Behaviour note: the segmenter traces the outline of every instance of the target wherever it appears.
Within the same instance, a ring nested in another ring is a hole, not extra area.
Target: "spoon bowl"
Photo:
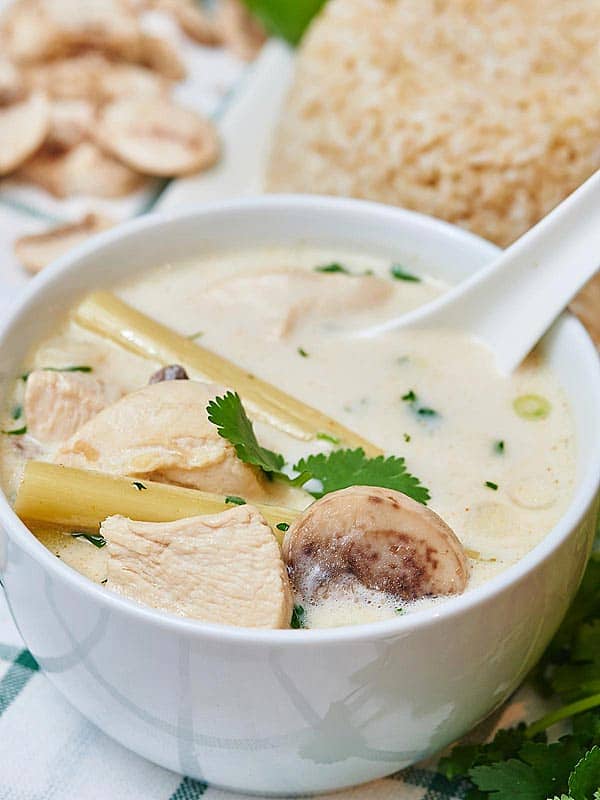
[[[487,266],[436,300],[411,312],[368,328],[358,333],[359,337],[369,337],[400,328],[437,328],[463,331],[488,346],[494,354],[498,370],[508,374],[518,366],[549,327],[600,266],[600,171],[598,171],[548,215],[516,241]]]

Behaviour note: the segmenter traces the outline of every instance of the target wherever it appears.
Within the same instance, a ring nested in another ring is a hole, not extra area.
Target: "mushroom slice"
[[[335,587],[356,583],[406,601],[432,596],[456,594],[464,591],[468,577],[468,562],[460,541],[446,523],[434,512],[403,494],[389,489],[367,486],[352,486],[326,495],[308,508],[291,526],[284,539],[283,552],[290,577],[297,591],[308,601],[324,600]]]
[[[17,168],[41,146],[47,134],[50,124],[50,110],[48,101],[42,93],[34,93],[29,97],[0,108],[0,175],[8,174]]]
[[[270,528],[258,511],[249,504],[214,515],[188,518],[168,523],[152,523],[133,521],[121,516],[110,517],[102,523],[101,532],[107,542],[108,568],[107,588],[158,609],[207,622],[246,627],[275,629],[289,627],[293,604],[291,591],[277,542]]]
[[[198,171],[212,164],[218,156],[218,142],[215,130],[212,124],[195,113],[168,102],[146,98],[137,100],[123,100],[110,104],[103,110],[98,130],[98,140],[105,149],[138,171],[148,175],[165,176],[181,175]]]
[[[24,83],[22,77],[17,69],[10,61],[5,59],[0,54],[0,107],[8,105],[22,99],[24,94]]]
[[[111,62],[107,60],[104,66],[96,75],[96,85],[95,89],[98,101],[102,103],[110,102],[127,97],[134,97],[138,99],[144,97],[151,97],[165,100],[171,84],[170,80],[148,68],[137,64]]]
[[[171,14],[183,32],[190,38],[200,44],[207,46],[215,46],[220,44],[222,40],[219,32],[213,20],[205,14],[194,0],[160,0],[155,4],[157,8]]]
[[[215,20],[216,29],[226,47],[241,59],[248,61],[254,59],[262,47],[266,39],[265,31],[244,5],[238,0],[221,0],[218,5]]]
[[[2,39],[2,45],[8,56],[19,62],[24,62],[47,59],[58,55],[60,51],[60,34],[56,27],[50,21],[40,0],[21,0],[10,3],[0,18],[0,35]]]
[[[220,436],[216,426],[209,421],[206,410],[209,401],[224,390],[216,386],[188,380],[170,380],[152,384],[125,396],[84,425],[56,454],[55,461],[64,465],[160,481],[223,494],[235,494],[247,499],[266,500],[272,495],[271,485],[258,469],[242,462],[229,442]]]
[[[17,177],[38,184],[57,197],[61,198],[73,195],[84,195],[109,198],[124,196],[141,187],[144,179],[129,167],[105,153],[93,143],[85,141],[68,151],[57,153],[45,148],[20,167]]]
[[[161,368],[152,374],[149,380],[150,384],[173,380],[190,380],[185,368],[178,364],[172,364]]]
[[[14,247],[14,252],[18,261],[31,273],[37,273],[68,251],[93,235],[110,227],[114,223],[99,214],[89,213],[80,221],[54,227],[38,234],[23,236],[16,240]]]
[[[81,100],[55,100],[51,105],[51,123],[45,143],[46,148],[53,151],[66,151],[81,143],[87,137],[93,126],[95,114],[91,103]]]
[[[74,434],[80,427],[103,409],[109,403],[104,385],[94,377],[86,374],[72,373],[44,370],[35,370],[29,374],[26,385],[24,407],[28,433],[43,443],[64,441]]]
[[[182,81],[186,76],[186,69],[174,47],[166,39],[150,34],[143,33],[139,41],[139,55],[136,60],[144,66],[173,81]]]
[[[52,99],[94,101],[95,97],[97,82],[111,62],[99,53],[90,52],[68,58],[57,59],[46,63],[26,65],[22,69],[25,81],[31,89],[45,91]]]

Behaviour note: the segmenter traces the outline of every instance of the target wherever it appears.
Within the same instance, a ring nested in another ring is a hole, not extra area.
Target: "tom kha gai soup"
[[[473,589],[519,560],[550,531],[570,503],[575,477],[574,425],[565,395],[541,351],[534,352],[512,377],[500,376],[488,351],[462,334],[445,331],[396,331],[365,339],[354,333],[427,302],[448,288],[426,274],[365,255],[300,247],[211,253],[185,263],[161,266],[113,289],[87,296],[29,356],[15,380],[2,419],[1,460],[3,487],[30,530],[58,558],[104,588],[150,607],[206,622],[261,628],[322,628],[393,618]]]

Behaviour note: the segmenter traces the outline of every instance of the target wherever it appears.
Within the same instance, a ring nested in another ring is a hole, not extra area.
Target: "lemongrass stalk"
[[[15,512],[26,522],[41,523],[80,530],[96,530],[102,521],[111,515],[119,514],[138,521],[166,522],[198,515],[214,514],[232,508],[225,496],[149,481],[62,466],[44,462],[28,461],[16,495]],[[275,526],[283,523],[288,525],[301,513],[296,510],[248,501],[261,512],[280,542],[284,533]]]
[[[297,438],[310,440],[324,434],[341,444],[352,447],[362,447],[367,455],[372,457],[384,453],[381,449],[323,413],[288,395],[272,385],[140,312],[107,291],[99,291],[88,296],[75,310],[74,318],[82,326],[108,338],[135,353],[155,360],[164,365],[178,362],[192,375],[236,390],[250,411],[267,422]]]

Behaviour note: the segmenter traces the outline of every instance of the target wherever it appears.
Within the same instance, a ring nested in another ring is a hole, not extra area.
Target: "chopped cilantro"
[[[23,411],[23,406],[19,404],[13,407],[11,411],[11,417],[13,420],[17,420],[21,418]]]
[[[365,485],[382,487],[399,491],[424,504],[430,499],[429,491],[421,485],[419,479],[407,472],[404,459],[396,456],[368,458],[362,448],[337,450],[326,455],[321,453],[304,458],[294,466],[295,470],[308,473],[322,483],[322,491],[311,491],[312,495],[317,498],[334,491],[356,485]]]
[[[205,332],[201,331],[198,331],[191,334],[187,335],[186,339],[187,338],[190,340],[194,340],[203,336]]]
[[[60,372],[73,372],[90,373],[94,370],[91,366],[87,365],[74,365],[76,366],[56,367],[45,367],[39,368],[43,371]],[[20,376],[22,381],[27,381],[32,371],[28,371]]]
[[[225,503],[228,504],[241,505],[245,505],[247,501],[243,498],[239,496],[232,495],[228,495],[225,499]]]
[[[277,524],[276,525],[275,527],[279,530],[283,532],[285,532],[289,529],[290,525],[288,523],[282,522]]]
[[[439,416],[438,412],[432,408],[420,404],[418,397],[414,390],[410,389],[400,398],[405,402],[409,404],[414,413],[421,417],[435,417]]]
[[[259,445],[254,432],[252,424],[244,409],[240,398],[237,393],[229,391],[223,396],[217,397],[210,401],[206,409],[210,422],[216,425],[220,436],[228,440],[234,447],[239,458],[246,463],[252,464],[270,473],[279,473],[284,463],[283,456]]]
[[[411,441],[411,438],[410,434],[406,433],[404,433],[403,436],[405,442],[408,443]]]
[[[490,489],[496,491],[498,490],[498,484],[494,482],[490,481],[485,481],[485,486]]]
[[[137,481],[133,481],[132,484],[135,489],[139,491],[147,490],[147,486],[142,483],[143,482]]]
[[[306,358],[309,356],[309,353],[301,347],[298,347],[297,350],[298,354],[303,357]]]
[[[394,264],[390,269],[390,273],[394,279],[409,282],[421,282],[421,278],[408,271],[403,267],[399,264]]]
[[[290,625],[291,628],[296,629],[305,628],[305,610],[303,606],[299,605],[295,605],[293,609]]]
[[[505,450],[505,443],[503,440],[499,440],[494,443],[493,448],[495,453],[500,454],[504,454]]]
[[[346,267],[339,263],[332,263],[324,265],[315,267],[315,272],[326,273],[338,273],[351,274],[350,270],[346,268]]]
[[[100,534],[92,534],[84,532],[74,532],[70,534],[74,538],[80,538],[84,539],[94,546],[98,548],[104,547],[107,543],[105,538]]]
[[[552,407],[549,401],[545,398],[536,394],[530,394],[517,397],[513,402],[513,407],[516,413],[525,420],[541,420],[545,419],[549,416]]]
[[[397,607],[394,609],[394,613],[397,615],[403,615],[406,613],[404,608],[402,607]]]
[[[7,430],[2,430],[1,433],[5,435],[14,436],[18,436],[23,435],[27,433],[27,426],[23,426],[17,429]]]
[[[325,432],[319,432],[315,435],[317,439],[326,441],[336,445],[340,444],[339,438]]]

